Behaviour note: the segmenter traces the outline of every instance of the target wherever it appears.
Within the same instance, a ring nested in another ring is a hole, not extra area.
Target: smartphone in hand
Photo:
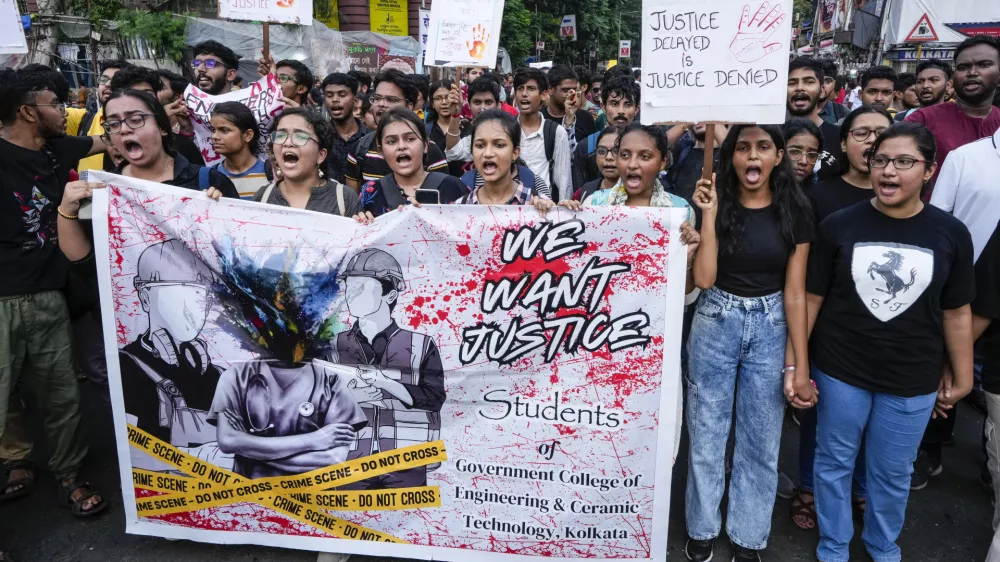
[[[422,205],[440,205],[440,192],[434,189],[417,189],[415,193],[416,202]]]

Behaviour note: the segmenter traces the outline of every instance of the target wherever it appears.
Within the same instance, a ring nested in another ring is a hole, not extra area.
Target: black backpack
[[[374,142],[375,135],[375,131],[371,131],[360,139],[354,150],[353,154],[358,164],[358,177],[357,179],[359,187],[365,184],[363,171],[364,163],[367,154],[370,150]]]
[[[84,114],[81,120],[78,127],[77,136],[90,136],[89,131],[91,127],[96,116],[97,111],[89,111]]]

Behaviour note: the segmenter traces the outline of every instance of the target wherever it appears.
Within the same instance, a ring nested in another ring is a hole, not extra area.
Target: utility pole
[[[92,80],[93,87],[96,87],[99,75],[99,71],[97,51],[97,47],[98,45],[95,39],[96,28],[92,14],[92,0],[87,0],[88,18],[91,22],[89,37],[89,45],[90,45]]]

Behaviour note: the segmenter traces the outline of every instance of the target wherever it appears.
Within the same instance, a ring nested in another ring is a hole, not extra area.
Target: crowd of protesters
[[[686,557],[696,562],[712,561],[723,522],[737,562],[760,561],[767,546],[776,496],[792,498],[789,516],[797,527],[818,532],[817,558],[823,562],[847,562],[856,517],[863,523],[862,542],[874,561],[900,561],[898,541],[909,495],[942,472],[942,445],[952,440],[955,404],[968,396],[985,407],[982,483],[1000,492],[1000,326],[1000,202],[1000,40],[980,35],[958,45],[953,61],[925,60],[909,75],[874,65],[849,81],[832,62],[802,57],[790,61],[785,124],[715,126],[713,139],[704,125],[663,127],[639,124],[640,88],[632,69],[619,65],[596,77],[582,67],[523,68],[506,77],[477,67],[437,81],[388,69],[372,77],[356,71],[317,77],[300,61],[259,60],[259,72],[280,82],[285,109],[272,120],[266,143],[251,110],[237,102],[219,103],[211,113],[211,149],[223,159],[207,169],[181,94],[191,84],[213,96],[233,91],[240,57],[214,40],[196,46],[188,77],[114,61],[104,61],[91,108],[68,107],[71,90],[61,73],[39,64],[0,73],[0,438],[6,483],[0,485],[0,504],[31,495],[38,475],[25,415],[37,415],[51,451],[47,467],[60,483],[60,502],[81,518],[105,511],[110,500],[82,477],[88,446],[81,429],[78,370],[108,395],[91,226],[84,216],[88,199],[103,186],[80,176],[91,169],[207,192],[213,199],[236,198],[348,217],[366,223],[432,195],[424,204],[531,205],[544,214],[557,204],[574,211],[606,205],[687,208],[681,236],[688,249],[683,420],[690,442],[685,497]],[[778,470],[782,420],[789,409],[801,426],[796,484]],[[1000,562],[1000,532],[988,548],[988,562]],[[707,150],[714,150],[714,175],[702,174]]]

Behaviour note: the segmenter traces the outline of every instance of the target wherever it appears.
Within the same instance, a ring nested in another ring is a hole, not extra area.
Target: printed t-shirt
[[[904,219],[889,218],[866,201],[834,213],[820,224],[816,242],[811,247],[807,279],[807,292],[825,297],[810,340],[810,358],[821,371],[845,383],[871,391],[905,397],[915,397],[935,392],[940,380],[945,353],[943,329],[943,311],[958,308],[970,303],[974,296],[973,251],[970,234],[961,221],[928,204],[915,216]]]

